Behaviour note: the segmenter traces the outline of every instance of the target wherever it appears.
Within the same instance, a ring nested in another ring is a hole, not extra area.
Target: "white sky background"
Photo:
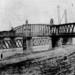
[[[49,24],[50,22],[50,18],[54,18],[54,22],[57,23],[58,23],[57,10],[57,5],[61,6],[60,7],[60,12],[61,18],[64,12],[65,7],[67,10],[67,18],[68,22],[75,22],[75,0],[0,0],[0,31],[5,30],[11,29],[9,28],[12,26],[14,27],[24,24],[26,19],[28,19],[29,23],[33,23],[31,24],[36,23],[34,24],[38,23]],[[62,22],[63,24],[64,22],[64,18]]]

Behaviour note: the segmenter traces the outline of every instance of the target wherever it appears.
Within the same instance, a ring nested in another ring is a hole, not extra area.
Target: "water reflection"
[[[63,75],[70,75],[68,74],[72,72],[72,66],[71,64],[68,60],[64,60],[64,58],[60,59],[53,58],[53,59],[44,60],[40,62],[35,62],[35,63],[30,60],[16,64],[6,66],[2,68],[0,68],[0,75],[60,75],[60,73],[61,71]]]
[[[35,66],[31,65],[29,62],[24,62],[22,63],[11,65],[6,66],[0,69],[0,75],[40,75],[40,71],[37,65]]]

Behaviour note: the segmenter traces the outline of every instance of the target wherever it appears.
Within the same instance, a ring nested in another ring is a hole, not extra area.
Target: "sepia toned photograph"
[[[75,0],[0,0],[0,75],[75,75]]]

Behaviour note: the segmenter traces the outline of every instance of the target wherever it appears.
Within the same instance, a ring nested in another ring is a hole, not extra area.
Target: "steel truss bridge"
[[[22,35],[26,37],[50,37],[52,40],[53,48],[55,45],[53,44],[56,44],[60,38],[63,38],[63,42],[64,44],[69,41],[67,40],[70,39],[74,37],[75,37],[75,23],[67,23],[65,24],[54,25],[46,24],[27,24],[20,26],[19,26],[13,29],[16,31],[17,35],[20,35],[18,36]]]
[[[56,47],[57,45],[58,47],[58,43],[60,44],[59,42],[62,38],[62,45],[66,45],[68,42],[68,41],[72,42],[72,38],[74,38],[75,36],[75,23],[69,23],[65,24],[54,25],[46,24],[26,24],[16,27],[9,31],[4,31],[0,32],[0,47],[1,53],[5,51],[7,52],[11,51],[11,53],[12,55],[12,51],[15,49],[17,53],[20,52],[25,51],[23,52],[29,51],[27,52],[31,51],[32,53],[32,49],[35,49],[36,51],[36,47],[38,48],[37,51],[42,49],[43,50],[47,50],[51,48],[51,49]],[[0,53],[0,56],[2,59],[1,55]],[[30,41],[34,40],[33,41],[33,42]],[[41,47],[38,47],[39,46]]]
[[[12,31],[8,32],[10,31],[5,32],[7,31],[0,32],[0,38],[1,40],[5,38],[3,37],[11,37],[11,38],[14,42],[14,38],[15,36],[18,37],[22,37],[23,39],[23,44],[25,47],[26,49],[26,41],[29,41],[29,43],[33,36],[34,37],[50,37],[52,42],[52,47],[55,47],[60,39],[62,38],[63,39],[62,43],[65,44],[67,43],[70,38],[71,41],[74,36],[75,38],[75,23],[68,23],[66,24],[55,25],[45,24],[27,24],[16,27],[14,29],[15,32],[13,34]],[[16,35],[15,33],[16,31]]]
[[[21,34],[27,36],[25,37],[30,36],[28,37],[32,36],[30,37],[44,36],[50,36],[50,37],[54,36],[65,37],[63,36],[75,37],[75,23],[68,23],[66,24],[53,25],[47,24],[27,24],[20,26],[14,28],[14,29],[16,32],[16,33],[20,35]]]

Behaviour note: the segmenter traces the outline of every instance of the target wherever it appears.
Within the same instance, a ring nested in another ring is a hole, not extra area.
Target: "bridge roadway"
[[[45,60],[49,58],[54,58],[67,56],[67,57],[73,53],[75,53],[75,46],[73,45],[69,45],[67,46],[59,47],[58,49],[58,47],[54,49],[50,50],[48,50],[40,52],[32,53],[26,54],[22,53],[24,54],[17,54],[13,56],[3,59],[0,61],[0,67],[2,67],[9,64],[18,63],[23,62],[21,61],[31,60],[31,59],[35,62]]]

